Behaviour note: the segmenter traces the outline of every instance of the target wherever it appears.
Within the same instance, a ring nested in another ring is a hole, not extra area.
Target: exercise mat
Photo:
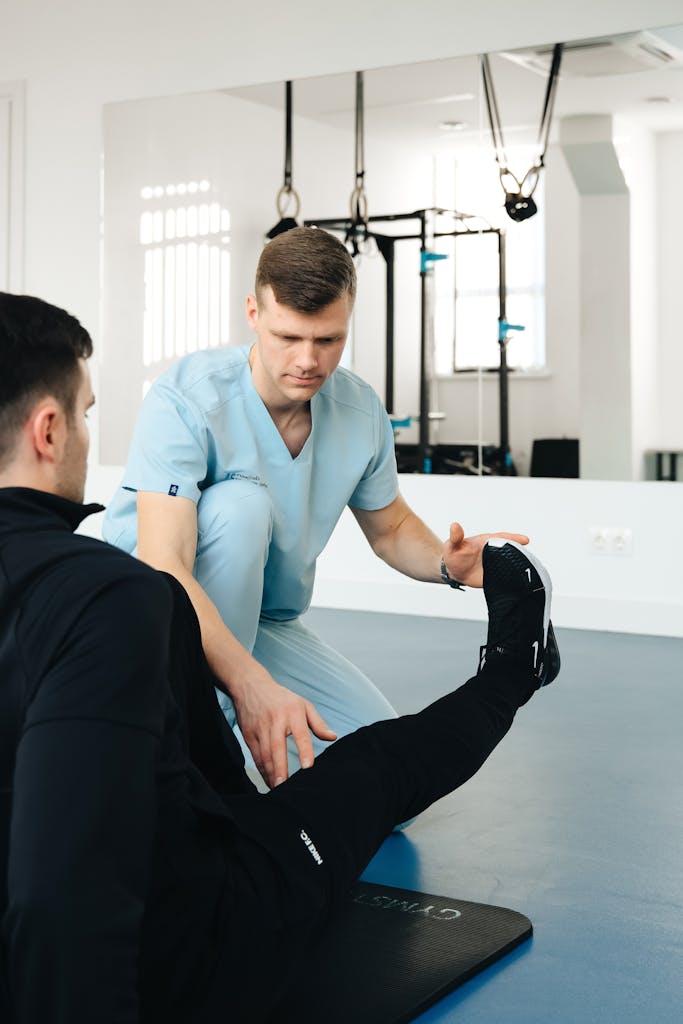
[[[532,923],[520,913],[503,908],[369,883],[358,883],[350,893],[348,902],[330,923],[276,1012],[271,1017],[272,1024],[299,1024],[310,1013],[326,1024],[403,1024],[412,1020],[444,996],[528,939],[532,933]]]

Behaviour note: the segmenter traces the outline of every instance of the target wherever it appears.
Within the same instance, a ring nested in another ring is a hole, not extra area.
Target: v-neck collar
[[[301,450],[296,456],[292,456],[266,405],[254,385],[249,358],[251,347],[246,352],[245,366],[243,372],[243,385],[246,393],[251,396],[254,407],[261,420],[266,424],[266,429],[274,434],[277,446],[276,450],[281,459],[293,464],[304,463],[308,460],[313,444],[312,440],[315,427],[315,412],[320,391],[313,395],[310,401],[311,429]]]

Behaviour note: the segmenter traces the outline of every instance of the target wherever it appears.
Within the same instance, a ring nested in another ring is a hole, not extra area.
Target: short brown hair
[[[57,398],[69,419],[73,414],[79,382],[78,360],[92,355],[92,342],[88,333],[76,318],[65,311],[34,297],[0,292],[0,468],[12,458],[19,431],[29,418],[33,404],[38,400],[49,395]]]
[[[260,257],[256,272],[255,289],[258,299],[263,288],[271,287],[276,301],[296,311],[306,313],[317,312],[347,294],[352,304],[356,291],[356,273],[352,258],[341,241],[324,230],[308,227],[298,227],[278,235],[267,243]]]

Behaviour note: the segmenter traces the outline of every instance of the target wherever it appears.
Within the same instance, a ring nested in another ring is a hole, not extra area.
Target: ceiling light
[[[475,98],[473,93],[460,93],[458,94],[453,94],[439,97],[426,101],[418,101],[421,102],[447,103],[454,102],[472,101]]]

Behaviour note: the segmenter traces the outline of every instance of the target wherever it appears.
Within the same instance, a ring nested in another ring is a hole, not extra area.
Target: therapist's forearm
[[[372,546],[375,554],[390,566],[403,574],[419,581],[441,583],[440,566],[444,544],[415,513],[411,512],[392,530],[377,538]]]
[[[234,699],[240,697],[246,687],[262,678],[270,679],[266,670],[258,663],[238,640],[224,622],[214,604],[201,586],[180,560],[168,559],[161,563],[155,559],[154,568],[170,573],[181,583],[191,600],[199,621],[204,651],[208,662],[221,688]]]
[[[263,666],[240,643],[223,621],[216,606],[193,576],[188,564],[193,544],[179,544],[177,553],[160,550],[161,545],[155,542],[149,543],[139,535],[138,554],[149,564],[174,576],[186,590],[198,616],[205,655],[219,685],[232,699],[242,735],[264,780],[271,787],[284,781],[288,777],[287,737],[292,736],[297,747],[302,768],[309,767],[314,759],[310,733],[325,741],[333,741],[337,737],[307,700],[277,683]]]

